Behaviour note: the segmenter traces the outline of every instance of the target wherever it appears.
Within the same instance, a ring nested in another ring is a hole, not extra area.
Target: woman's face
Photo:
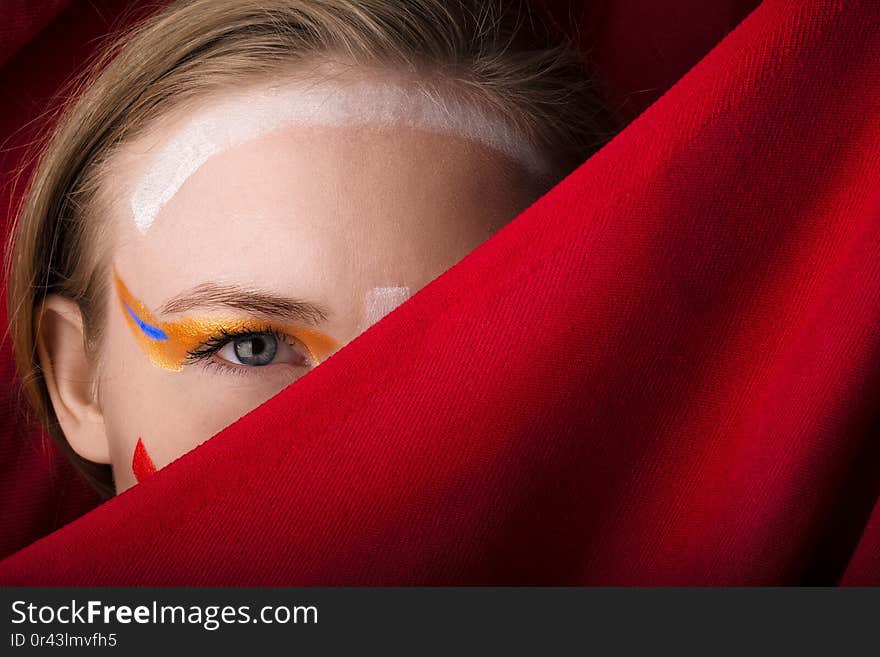
[[[132,459],[139,438],[157,468],[163,467],[279,392],[356,337],[379,317],[445,271],[535,200],[525,175],[508,157],[483,144],[460,137],[408,127],[290,125],[216,153],[197,168],[161,207],[148,230],[142,232],[132,219],[131,197],[156,156],[188,120],[181,114],[121,149],[107,176],[112,232],[107,323],[99,357],[99,402],[118,493],[136,483]]]

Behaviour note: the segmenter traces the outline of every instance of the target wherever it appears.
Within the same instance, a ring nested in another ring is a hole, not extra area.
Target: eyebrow
[[[204,283],[183,292],[167,300],[159,310],[160,315],[184,312],[203,307],[220,307],[237,309],[252,314],[273,317],[283,317],[316,325],[329,317],[329,311],[321,305],[303,300],[281,296],[269,292],[232,284]]]

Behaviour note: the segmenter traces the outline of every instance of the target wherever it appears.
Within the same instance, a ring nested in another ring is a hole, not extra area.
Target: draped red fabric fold
[[[880,584],[880,510],[872,513],[880,492],[880,133],[880,4],[865,1],[765,2],[606,147],[481,247],[315,370],[204,444],[134,488],[0,562],[0,581],[7,584],[294,585],[501,584]]]

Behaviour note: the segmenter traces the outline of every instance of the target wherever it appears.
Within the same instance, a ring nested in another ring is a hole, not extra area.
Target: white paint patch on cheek
[[[533,176],[544,177],[550,170],[550,164],[541,151],[500,118],[489,114],[477,106],[450,97],[439,101],[420,87],[412,89],[392,84],[355,83],[307,83],[297,82],[240,95],[201,112],[170,140],[149,165],[135,187],[130,203],[134,222],[141,233],[146,233],[165,204],[169,202],[186,181],[213,156],[289,125],[346,126],[360,125],[405,126],[464,137],[484,144],[521,163]]]
[[[376,287],[369,290],[366,297],[364,307],[364,315],[361,327],[361,333],[377,322],[408,299],[411,295],[410,287]]]

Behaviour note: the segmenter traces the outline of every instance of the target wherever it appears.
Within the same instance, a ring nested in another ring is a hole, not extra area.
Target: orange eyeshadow
[[[116,290],[127,322],[136,340],[154,364],[167,370],[182,371],[187,355],[213,337],[225,333],[233,334],[250,331],[262,331],[268,328],[281,334],[290,336],[304,345],[315,364],[319,364],[340,346],[336,340],[312,328],[250,319],[196,318],[185,317],[171,322],[160,322],[141,301],[132,295],[118,275],[114,272]]]

